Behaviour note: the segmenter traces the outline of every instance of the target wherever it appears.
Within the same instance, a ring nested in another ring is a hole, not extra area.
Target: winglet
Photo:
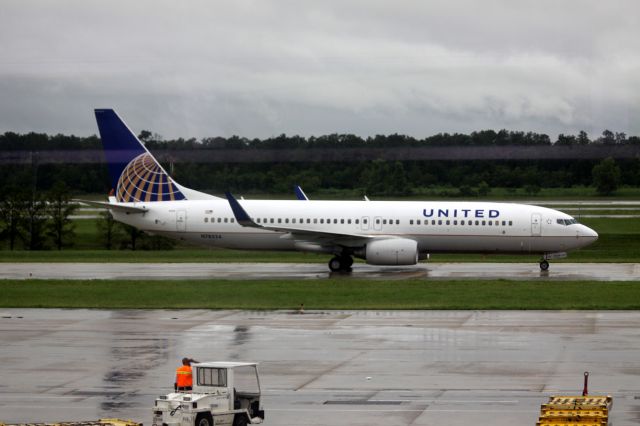
[[[240,204],[231,193],[227,191],[225,195],[229,202],[231,208],[233,212],[235,218],[238,224],[245,226],[261,228],[261,225],[259,225],[252,220],[248,214]]]
[[[309,199],[304,192],[300,186],[296,184],[295,186],[294,184],[294,191],[296,196],[298,200],[306,201],[310,200]]]

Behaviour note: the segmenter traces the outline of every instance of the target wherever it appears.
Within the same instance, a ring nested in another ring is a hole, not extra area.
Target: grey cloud
[[[116,107],[134,129],[150,129],[167,137],[229,135],[261,137],[282,133],[309,135],[344,132],[366,135],[397,132],[421,137],[438,132],[465,132],[487,128],[505,128],[558,134],[585,130],[596,134],[606,128],[638,135],[640,46],[639,7],[636,2],[562,1],[380,1],[376,0],[308,2],[292,1],[124,1],[94,2],[65,0],[56,2],[5,1],[0,22],[0,131],[37,131],[95,134],[91,112],[94,107]]]

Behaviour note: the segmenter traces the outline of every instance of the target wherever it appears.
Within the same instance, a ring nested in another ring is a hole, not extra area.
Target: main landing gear
[[[547,271],[549,268],[549,262],[546,260],[542,260],[539,265],[542,272],[543,271]]]
[[[328,263],[329,269],[333,272],[349,272],[353,269],[351,267],[353,263],[353,257],[346,255],[336,256],[331,259]]]

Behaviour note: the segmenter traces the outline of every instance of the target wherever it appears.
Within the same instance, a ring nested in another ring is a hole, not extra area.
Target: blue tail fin
[[[95,114],[111,178],[112,189],[118,202],[155,201],[170,201],[187,199],[180,188],[147,150],[135,135],[112,109],[96,109]]]

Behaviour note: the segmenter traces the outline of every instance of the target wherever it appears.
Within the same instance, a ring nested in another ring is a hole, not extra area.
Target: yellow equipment
[[[542,404],[541,409],[541,414],[536,426],[605,426],[609,425],[609,413],[612,406],[612,396],[551,396],[547,404]]]
[[[587,387],[588,371],[585,375],[585,382],[583,396],[551,396],[546,404],[542,404],[541,409],[541,413],[536,426],[609,426],[609,413],[612,407],[612,396],[598,396],[588,395]]]

